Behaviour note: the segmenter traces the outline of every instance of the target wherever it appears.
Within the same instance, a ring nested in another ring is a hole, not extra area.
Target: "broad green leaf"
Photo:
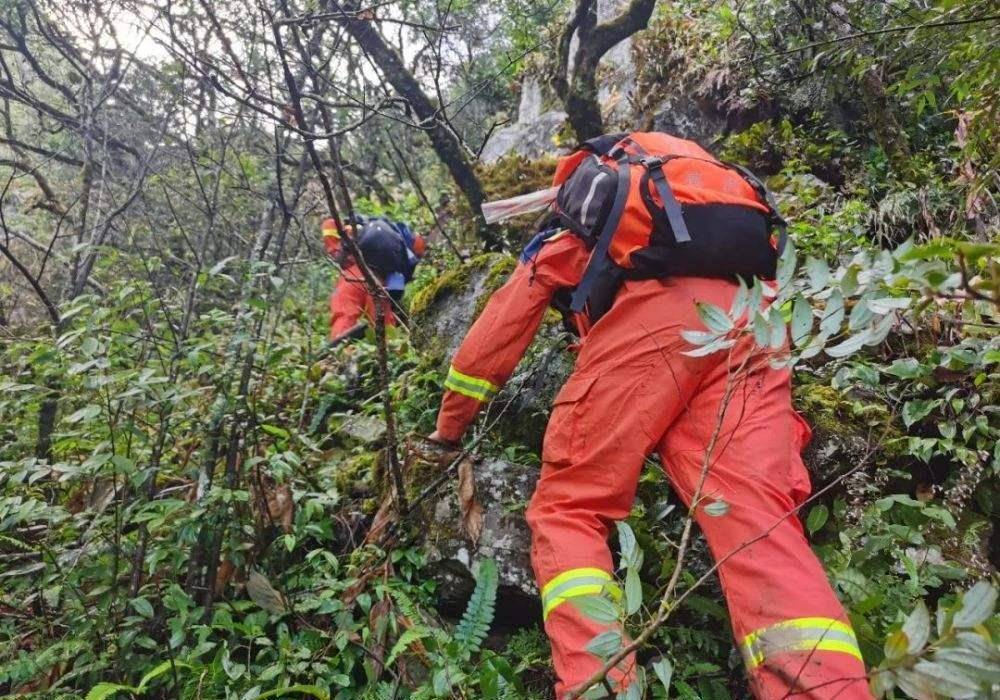
[[[827,507],[823,505],[818,505],[811,509],[806,521],[806,526],[810,534],[814,534],[820,530],[826,524],[829,515],[829,511]]]
[[[902,627],[908,641],[907,654],[916,655],[921,651],[927,642],[931,631],[930,616],[925,604],[921,600],[907,618]]]
[[[657,677],[660,681],[665,691],[664,699],[669,698],[669,692],[673,670],[673,664],[667,659],[662,657],[652,664],[652,668]]]
[[[820,321],[820,332],[830,336],[837,334],[843,322],[845,314],[844,299],[842,294],[838,290],[834,290],[828,299]]]
[[[729,510],[729,506],[728,503],[722,500],[717,500],[703,507],[703,509],[706,514],[714,517],[721,517],[727,514]]]
[[[791,337],[792,341],[796,347],[801,347],[807,343],[811,333],[813,317],[812,313],[812,309],[808,301],[801,296],[797,296],[794,301],[792,310],[791,321]]]
[[[976,697],[981,689],[978,681],[965,673],[957,672],[952,668],[921,659],[912,668],[912,672],[925,680],[927,685],[932,691],[945,697],[960,698],[971,698]]]
[[[152,619],[154,616],[154,610],[152,605],[146,598],[137,598],[130,601],[130,605],[143,617],[147,619]]]
[[[90,404],[76,411],[66,418],[66,421],[70,423],[76,423],[93,418],[101,413],[101,407],[94,404]]]
[[[315,685],[294,685],[286,687],[274,689],[261,694],[257,700],[263,700],[270,697],[282,697],[296,695],[308,695],[321,700],[329,700],[329,693],[324,689]]]
[[[571,598],[569,602],[579,609],[583,615],[601,624],[610,624],[616,622],[619,618],[619,610],[613,602],[604,596],[593,595],[595,596],[580,596]]]
[[[629,616],[635,614],[640,608],[642,604],[642,591],[639,573],[636,567],[631,566],[626,570],[625,583],[625,598],[626,612]]]
[[[261,424],[260,427],[263,432],[276,437],[287,439],[291,434],[285,429],[271,424]]]
[[[898,662],[906,656],[909,645],[909,641],[906,634],[901,630],[897,630],[889,635],[886,640],[884,646],[884,653],[887,660],[891,662]]]
[[[881,315],[889,313],[896,310],[903,310],[909,307],[911,302],[911,298],[880,298],[876,299],[868,299],[867,304],[868,308],[875,314]]]
[[[712,342],[719,338],[719,334],[711,331],[682,330],[681,334],[682,338],[692,345],[698,346],[702,346]]]
[[[763,348],[768,346],[770,338],[770,329],[768,323],[767,317],[759,311],[754,313],[752,325],[755,343],[758,347]]]
[[[902,358],[894,361],[884,372],[893,376],[903,379],[912,379],[924,376],[926,370],[919,361],[913,358]]]
[[[768,319],[768,325],[769,333],[768,346],[772,349],[779,349],[784,346],[786,337],[786,323],[779,309],[774,304],[769,308]]]
[[[731,338],[721,337],[716,340],[704,346],[691,350],[682,352],[683,355],[691,357],[701,357],[709,355],[719,351],[727,349],[735,345],[736,340]]]
[[[866,299],[862,298],[851,310],[848,320],[848,329],[852,331],[856,331],[868,325],[874,314],[868,306]]]
[[[961,606],[955,613],[953,623],[956,628],[971,628],[983,623],[991,616],[996,605],[998,594],[997,588],[987,581],[980,581],[962,595]]]
[[[825,348],[825,352],[828,356],[836,358],[846,357],[856,352],[864,347],[870,335],[869,331],[864,331],[851,337],[836,345]]]
[[[783,290],[787,288],[793,277],[797,261],[797,256],[794,244],[792,240],[788,240],[777,267],[776,277],[778,289]]]
[[[92,687],[85,697],[85,700],[104,700],[111,697],[120,692],[129,692],[134,689],[129,686],[112,683],[102,682]]]
[[[902,419],[904,423],[908,428],[931,413],[934,410],[941,405],[941,399],[927,400],[914,399],[905,403],[902,410]]]
[[[830,275],[830,270],[828,265],[825,260],[820,259],[810,256],[805,263],[805,269],[809,279],[811,290],[818,291],[825,287],[829,281]]]
[[[750,292],[744,279],[741,275],[738,279],[739,288],[736,295],[735,295],[728,314],[731,319],[739,319],[743,317],[747,310],[750,300]]]
[[[696,305],[698,314],[701,319],[708,329],[718,334],[722,334],[731,331],[734,327],[732,319],[719,307],[707,302],[697,302]]]
[[[602,659],[607,659],[618,651],[621,647],[622,637],[619,631],[613,630],[607,630],[600,633],[590,640],[585,647],[587,651]]]
[[[635,562],[637,547],[637,543],[635,535],[628,523],[619,520],[616,524],[618,535],[621,559],[624,566]]]

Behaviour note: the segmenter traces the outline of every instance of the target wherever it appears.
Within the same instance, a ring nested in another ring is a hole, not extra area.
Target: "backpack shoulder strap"
[[[628,154],[621,148],[616,148],[610,155],[615,156],[618,166],[616,189],[614,201],[602,228],[584,274],[572,297],[570,308],[575,312],[581,312],[587,303],[591,291],[601,274],[607,272],[613,263],[608,254],[611,241],[621,219],[628,197],[631,179]]]

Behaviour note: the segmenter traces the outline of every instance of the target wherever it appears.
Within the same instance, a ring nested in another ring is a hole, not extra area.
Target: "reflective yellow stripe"
[[[808,617],[787,620],[751,633],[745,637],[741,644],[741,650],[747,665],[751,669],[758,667],[769,658],[782,653],[795,652],[831,651],[849,654],[860,660],[862,656],[854,633],[850,626],[833,618]]]
[[[564,571],[549,581],[542,589],[543,619],[547,618],[550,612],[559,605],[571,598],[583,596],[605,595],[615,600],[620,600],[622,595],[621,591],[608,572],[595,568],[586,567]]]
[[[335,229],[323,229],[322,232],[323,237],[331,237],[340,238],[339,232]]]
[[[449,370],[444,386],[448,389],[483,402],[489,401],[498,391],[498,387],[487,380],[474,377],[461,373],[452,366]]]

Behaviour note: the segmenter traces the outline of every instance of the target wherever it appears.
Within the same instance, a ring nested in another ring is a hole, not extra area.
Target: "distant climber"
[[[769,351],[756,346],[752,334],[734,334],[730,348],[695,358],[680,332],[701,327],[696,301],[729,309],[740,288],[736,278],[773,280],[786,228],[763,184],[742,167],[724,164],[692,142],[655,132],[599,136],[559,162],[551,191],[554,215],[527,247],[509,281],[493,295],[452,360],[433,440],[457,444],[479,410],[507,381],[534,336],[549,305],[557,306],[582,338],[574,371],[555,400],[544,441],[541,476],[526,514],[533,538],[531,555],[557,675],[556,697],[561,700],[601,669],[603,661],[585,648],[596,635],[615,626],[594,621],[572,602],[585,595],[621,599],[607,538],[614,522],[629,516],[645,457],[656,451],[677,494],[689,506],[704,476],[694,514],[717,562],[735,636],[757,698],[871,699],[858,643],[845,613],[807,541],[794,509],[808,496],[811,485],[800,455],[811,429],[792,407],[789,370],[771,368]],[[636,675],[631,655],[608,674],[608,688],[621,693]],[[514,211],[531,197],[496,205]],[[585,697],[604,697],[599,683]]]
[[[366,263],[385,288],[390,302],[384,306],[384,315],[387,326],[395,325],[403,313],[401,305],[405,285],[411,280],[416,267],[427,249],[423,237],[413,233],[407,224],[380,217],[371,217],[358,222],[360,231],[355,240]],[[342,244],[341,235],[353,235],[353,228],[347,224],[343,233],[337,228],[335,220],[326,218],[322,224],[323,243],[327,253],[333,257],[341,271],[329,301],[330,315],[330,343],[334,344],[361,334],[365,324],[358,322],[363,313],[370,322],[375,318],[375,301],[368,292],[359,266]]]

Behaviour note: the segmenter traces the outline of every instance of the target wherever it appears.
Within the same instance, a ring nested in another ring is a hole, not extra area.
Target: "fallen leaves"
[[[465,457],[458,466],[458,495],[461,517],[462,529],[470,539],[474,545],[478,544],[483,528],[484,512],[481,504],[476,497],[473,466],[475,461],[470,457]]]
[[[288,605],[283,595],[272,586],[268,579],[256,570],[251,570],[246,583],[246,589],[251,599],[263,609],[274,614],[282,614],[288,611]]]

